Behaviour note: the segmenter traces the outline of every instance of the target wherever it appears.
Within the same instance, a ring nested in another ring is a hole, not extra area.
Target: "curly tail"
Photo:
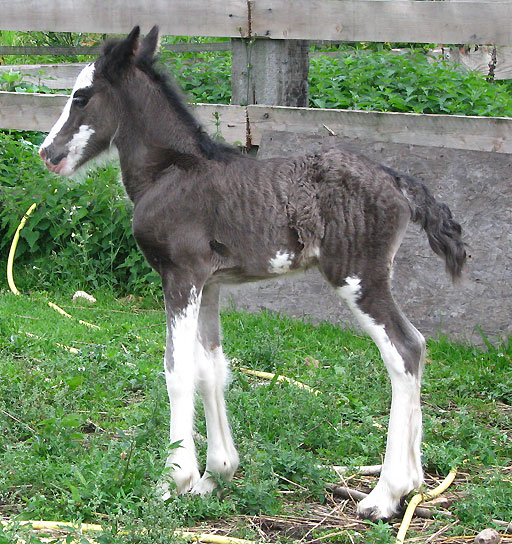
[[[394,177],[398,187],[409,202],[411,213],[411,221],[419,223],[426,232],[430,246],[434,252],[445,260],[446,268],[453,280],[459,279],[466,259],[466,253],[465,246],[462,240],[460,224],[453,219],[451,211],[446,204],[437,202],[427,188],[412,177],[400,174],[386,168],[389,173]]]

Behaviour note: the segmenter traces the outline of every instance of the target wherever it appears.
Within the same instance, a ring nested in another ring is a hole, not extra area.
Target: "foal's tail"
[[[445,260],[447,270],[454,281],[459,278],[466,259],[465,245],[462,241],[460,224],[453,219],[451,211],[447,205],[436,201],[427,188],[422,184],[410,177],[390,171],[401,191],[408,200],[411,210],[411,218],[413,222],[419,223],[426,232],[430,246],[434,252]]]

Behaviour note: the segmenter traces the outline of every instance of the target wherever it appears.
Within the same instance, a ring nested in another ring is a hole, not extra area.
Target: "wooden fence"
[[[212,0],[152,0],[151,4],[138,0],[27,0],[15,2],[11,0],[0,0],[1,30],[27,30],[111,33],[125,33],[137,23],[146,31],[157,22],[163,34],[235,37],[266,37],[274,39],[335,40],[351,41],[483,44],[512,45],[512,2],[440,2],[405,0]]]
[[[489,44],[509,48],[512,44],[512,2],[482,2],[448,1],[442,2],[403,0],[222,0],[196,0],[152,1],[150,10],[142,0],[87,1],[63,0],[27,0],[23,2],[0,0],[0,30],[29,30],[116,33],[126,33],[134,24],[140,24],[145,32],[157,21],[163,34],[218,36],[261,43],[269,39],[283,44],[287,40],[376,41],[463,44]],[[278,107],[267,105],[228,106],[197,104],[194,109],[207,129],[219,130],[227,141],[258,144],[263,130],[284,130],[350,136],[384,141],[507,153],[512,153],[512,119],[456,116],[366,112]],[[0,92],[0,128],[48,130],[57,118],[65,100],[64,96]],[[50,67],[59,78],[66,69],[67,88],[73,80],[79,66]],[[221,49],[229,48],[228,44],[214,44]],[[215,114],[219,118],[220,128],[215,123]]]
[[[390,142],[502,153],[512,153],[512,119],[465,116],[390,113],[258,105],[239,106],[234,105],[197,104],[192,107],[201,123],[212,133],[218,130],[227,142],[258,145],[265,130],[280,130],[292,132],[307,132],[326,135],[331,134]],[[60,114],[67,97],[63,95],[46,95],[27,93],[12,93],[0,92],[0,127],[24,130],[37,130],[48,131]]]

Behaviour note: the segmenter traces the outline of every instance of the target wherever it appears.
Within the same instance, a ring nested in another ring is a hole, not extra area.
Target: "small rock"
[[[474,540],[475,544],[499,544],[501,541],[501,537],[497,531],[491,528],[486,528],[477,535]]]
[[[314,358],[310,356],[307,356],[304,360],[304,364],[308,366],[310,366],[317,369],[319,368],[319,361]]]
[[[80,298],[85,300],[91,303],[91,304],[96,302],[96,298],[84,291],[77,291],[73,296],[73,301],[75,301]]]

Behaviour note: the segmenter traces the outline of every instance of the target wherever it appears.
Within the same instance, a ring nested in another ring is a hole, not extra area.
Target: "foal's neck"
[[[118,133],[115,142],[119,152],[123,180],[129,197],[135,201],[145,190],[149,188],[165,169],[172,167],[188,170],[198,165],[205,159],[201,144],[201,138],[208,138],[205,135],[201,136],[197,126],[190,122],[190,118],[183,115],[183,107],[180,103],[175,107],[159,88],[151,82],[145,82],[141,89],[133,89],[123,104],[123,111]]]

